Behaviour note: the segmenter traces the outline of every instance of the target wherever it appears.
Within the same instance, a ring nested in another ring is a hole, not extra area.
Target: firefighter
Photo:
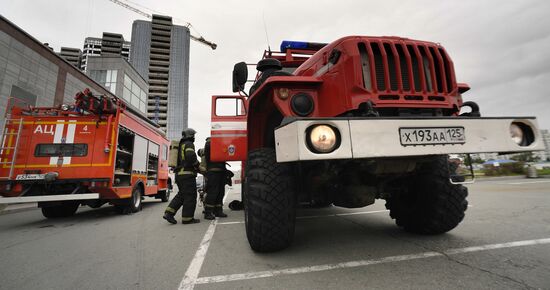
[[[210,220],[214,219],[218,217],[224,218],[228,216],[223,211],[223,198],[225,193],[226,175],[227,170],[225,166],[225,162],[211,162],[211,155],[210,138],[207,138],[204,150],[204,158],[206,161],[206,196],[204,206],[204,218]]]
[[[182,131],[182,137],[180,141],[178,151],[177,166],[175,171],[176,177],[176,183],[178,187],[178,192],[166,209],[163,218],[167,220],[169,223],[176,224],[177,222],[174,217],[179,208],[182,207],[182,224],[188,224],[199,223],[201,220],[193,218],[196,206],[197,195],[196,178],[199,164],[195,150],[194,144],[196,131],[191,128],[188,128]]]

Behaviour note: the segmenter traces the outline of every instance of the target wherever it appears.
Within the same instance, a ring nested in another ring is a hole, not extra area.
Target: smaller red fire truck
[[[74,105],[63,105],[56,107],[36,107],[26,106],[14,99],[10,100],[0,142],[0,204],[30,202],[37,202],[44,216],[48,218],[69,216],[74,214],[80,205],[86,205],[95,208],[111,202],[120,213],[138,212],[141,208],[142,200],[145,196],[155,197],[165,202],[169,199],[171,183],[169,178],[168,157],[169,142],[157,125],[116,98],[106,96],[96,97],[87,89],[76,94]]]

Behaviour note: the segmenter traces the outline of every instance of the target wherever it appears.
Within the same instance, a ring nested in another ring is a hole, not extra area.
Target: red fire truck
[[[212,107],[212,159],[216,161],[245,161],[242,191],[247,238],[253,250],[265,252],[279,250],[289,246],[293,240],[297,202],[354,208],[367,206],[382,198],[397,225],[411,232],[425,234],[440,234],[451,230],[463,220],[467,205],[467,188],[462,185],[467,176],[456,172],[457,166],[449,163],[448,154],[490,152],[517,152],[543,150],[544,146],[535,117],[481,117],[479,108],[474,102],[463,102],[462,96],[470,87],[466,84],[457,82],[453,62],[443,47],[437,43],[394,37],[348,36],[327,44],[284,41],[279,52],[267,51],[258,63],[256,80],[248,92],[243,89],[247,79],[247,63],[237,63],[233,72],[233,92],[239,92],[238,96],[214,96]]]
[[[0,203],[38,202],[44,216],[48,218],[69,216],[74,214],[81,204],[96,208],[106,203],[112,203],[120,213],[138,212],[141,208],[142,199],[146,196],[168,201],[171,186],[169,177],[168,158],[168,150],[169,142],[158,126],[116,98],[104,96],[96,97],[88,90],[77,93],[75,105],[63,105],[56,107],[36,107],[26,106],[16,101],[9,105],[1,138],[0,167]]]

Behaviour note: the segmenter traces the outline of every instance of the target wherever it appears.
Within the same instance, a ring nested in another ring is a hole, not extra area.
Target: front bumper
[[[545,149],[535,117],[486,117],[482,118],[464,117],[429,117],[427,118],[334,118],[296,119],[285,123],[275,130],[275,139],[277,162],[283,162],[313,160],[344,159],[373,158],[469,153],[500,152],[510,153],[515,152],[536,151]],[[399,128],[441,128],[444,127],[464,127],[465,142],[460,144],[401,145]],[[322,154],[314,153],[308,148],[306,138],[306,131],[311,125],[324,124],[332,126],[338,130],[341,138],[340,145],[334,152]],[[512,122],[520,122],[530,127],[534,136],[533,142],[527,146],[519,146],[510,137],[509,129]]]

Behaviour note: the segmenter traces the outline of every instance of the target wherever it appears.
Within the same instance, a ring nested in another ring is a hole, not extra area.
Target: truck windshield
[[[46,157],[59,156],[68,157],[72,156],[81,157],[87,155],[88,148],[88,144],[37,144],[35,151],[35,157]]]

